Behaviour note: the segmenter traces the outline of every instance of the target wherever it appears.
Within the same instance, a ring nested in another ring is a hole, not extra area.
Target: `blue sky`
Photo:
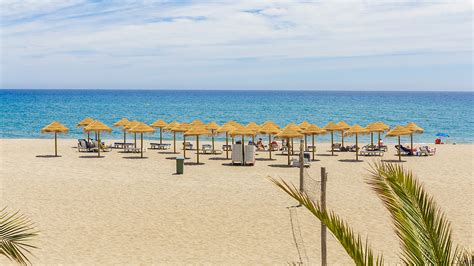
[[[290,89],[313,90],[439,90],[456,91],[473,89],[473,7],[471,1],[301,1],[294,0],[244,1],[133,1],[29,0],[21,1],[3,0],[0,4],[1,66],[0,87],[6,88],[175,89]]]

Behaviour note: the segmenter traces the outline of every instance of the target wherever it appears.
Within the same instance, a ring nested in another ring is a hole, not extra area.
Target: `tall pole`
[[[413,155],[413,133],[410,134],[411,142],[411,148],[410,155]]]
[[[100,131],[97,131],[96,134],[97,134],[98,142],[98,157],[100,157],[100,142],[101,144],[100,139]]]
[[[245,142],[244,135],[242,135],[242,136],[242,165],[245,165],[245,145],[244,140]]]
[[[126,141],[126,132],[125,128],[123,129],[124,133],[124,141],[123,148],[125,151],[126,143],[125,145]]]
[[[134,148],[136,148],[137,144],[137,137],[135,132],[134,134]]]
[[[331,151],[332,157],[334,155],[334,151],[333,138],[334,131],[331,131]]]
[[[381,136],[381,132],[378,132],[378,146],[380,146]]]
[[[215,147],[214,134],[214,130],[211,130],[211,134],[212,144],[212,153],[216,152],[215,151]]]
[[[271,138],[271,134],[268,135],[269,139],[269,158],[271,161],[272,157],[272,145]]]
[[[358,135],[356,132],[356,161],[358,161],[358,149],[359,151],[358,144]]]
[[[226,130],[226,159],[229,159],[229,146],[228,137],[228,133]]]
[[[55,132],[55,157],[59,156],[57,154],[57,132]]]
[[[315,137],[313,133],[312,136],[312,153],[313,161],[315,161],[315,148],[316,150],[315,145]]]
[[[162,127],[160,127],[160,144],[162,144]]]
[[[304,152],[303,154],[305,142],[306,141],[302,140],[300,142],[300,146],[299,163],[300,163],[299,167],[300,181],[299,179],[300,187],[300,192],[303,192],[304,190]]]
[[[143,133],[141,133],[141,158],[143,158]]]
[[[321,208],[325,213],[326,209],[326,191],[327,173],[325,167],[321,167],[321,194],[320,198],[321,204]],[[327,260],[326,231],[326,227],[322,221],[321,224],[321,264],[322,266],[326,266],[327,264]]]
[[[289,146],[289,138],[287,138],[287,152],[288,166],[290,166],[290,150],[288,146]]]
[[[341,139],[342,144],[341,142],[342,147],[344,147],[344,130],[341,130],[341,135],[342,141]]]
[[[371,146],[373,146],[373,132],[369,133],[371,134]]]
[[[186,159],[186,136],[184,135],[184,131],[183,134],[183,151],[184,159]]]
[[[199,164],[199,135],[197,135],[196,138],[197,138],[196,143],[197,141],[196,145],[197,143],[197,164]]]
[[[398,136],[398,152],[399,160],[401,163],[401,149],[400,136]]]
[[[304,151],[308,151],[307,140],[307,136],[305,133],[304,138],[304,142],[305,146],[304,147]]]
[[[176,131],[173,131],[173,142],[174,152],[176,155]]]
[[[294,138],[291,138],[291,155],[294,155]]]

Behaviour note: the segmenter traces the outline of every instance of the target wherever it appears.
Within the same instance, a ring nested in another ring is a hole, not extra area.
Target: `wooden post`
[[[272,157],[272,145],[271,138],[271,134],[267,135],[269,136],[269,158],[271,161]]]
[[[228,136],[228,132],[226,132],[226,159],[229,159],[229,147]]]
[[[173,131],[173,144],[174,152],[176,155],[176,131]]]
[[[312,153],[313,161],[315,161],[315,138],[313,133],[312,135]]]
[[[291,155],[294,155],[294,138],[291,138]]]
[[[57,154],[57,132],[55,132],[55,157],[59,156]]]
[[[183,156],[185,160],[186,158],[186,136],[184,135],[184,131],[183,134]]]
[[[134,134],[134,148],[136,148],[137,144],[137,137],[135,132]]]
[[[378,132],[378,146],[380,147],[381,136],[381,132]]]
[[[413,153],[413,133],[410,134],[411,142],[411,151],[409,155],[412,155]]]
[[[331,131],[331,155],[333,156],[334,155],[334,151],[333,138],[334,131]]]
[[[358,144],[358,135],[356,132],[356,161],[358,161],[358,149],[359,151]]]
[[[326,191],[327,173],[325,167],[321,167],[321,200],[320,198],[321,209],[326,212]],[[326,227],[321,221],[321,264],[322,266],[326,266],[327,264],[327,260],[326,231]]]
[[[303,192],[304,190],[304,142],[305,144],[304,140],[301,140],[300,142],[300,146],[299,163],[300,163],[299,167],[300,181],[299,179],[300,187],[300,192]]]
[[[197,164],[199,164],[199,135],[196,135],[197,141],[196,139],[197,149]]]
[[[341,142],[341,146],[344,147],[344,130],[341,130],[341,138],[342,138]]]
[[[100,131],[97,131],[96,135],[97,133],[98,143],[98,157],[100,157],[100,145],[101,141],[100,140]]]
[[[398,152],[399,160],[401,163],[401,145],[400,136],[398,136],[398,144],[399,148],[398,146]]]
[[[307,142],[307,136],[305,133],[304,138],[304,142],[305,146],[304,147],[304,151],[308,151]]]
[[[242,163],[240,164],[245,165],[245,144],[244,135],[242,135],[242,145],[241,143],[242,147]]]
[[[371,134],[371,146],[373,146],[373,132],[369,133]]]
[[[125,145],[126,141],[126,131],[124,127],[123,131],[124,129],[124,141],[123,148],[125,151],[126,143]]]
[[[214,130],[211,130],[212,145],[212,153],[215,153],[215,147],[214,134]]]
[[[141,133],[141,158],[143,158],[143,133]]]
[[[160,144],[162,144],[162,127],[160,127]]]
[[[290,151],[289,142],[289,138],[287,138],[287,154],[288,162],[288,166],[290,166]]]

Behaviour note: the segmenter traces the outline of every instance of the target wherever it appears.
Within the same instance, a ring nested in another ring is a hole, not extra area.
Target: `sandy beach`
[[[230,160],[224,160],[225,155],[201,155],[202,165],[185,165],[184,175],[175,175],[175,155],[152,150],[145,152],[146,159],[136,159],[139,155],[122,153],[115,150],[103,153],[104,158],[94,158],[95,154],[77,152],[75,139],[58,139],[59,159],[44,156],[54,154],[54,143],[52,139],[0,139],[1,203],[13,210],[20,210],[34,221],[41,233],[35,244],[40,247],[31,258],[33,264],[261,264],[285,264],[300,261],[293,237],[288,207],[295,205],[295,201],[271,184],[267,177],[280,177],[297,185],[299,169],[282,167],[286,162],[286,156],[276,155],[274,160],[260,160],[268,157],[267,152],[258,152],[256,165],[247,167],[229,165]],[[370,164],[375,158],[361,157],[364,162],[350,162],[355,153],[339,153],[335,156],[328,156],[329,143],[318,143],[317,161],[311,163],[308,173],[319,180],[320,167],[325,166],[328,172],[327,195],[327,206],[345,219],[363,238],[367,237],[375,251],[383,253],[387,264],[399,264],[397,239],[391,228],[390,218],[380,201],[364,182]],[[473,182],[474,145],[468,144],[453,145],[437,145],[436,155],[429,157],[410,157],[402,164],[414,172],[447,215],[452,223],[453,243],[474,249]],[[304,209],[298,208],[297,213],[306,253],[302,260],[313,265],[320,264],[320,223]],[[352,265],[351,260],[328,231],[328,262],[332,265]],[[396,160],[395,151],[392,143],[383,159]],[[190,158],[187,162],[195,162],[195,150],[187,153]],[[4,257],[0,257],[0,264],[9,263]],[[105,138],[106,143],[114,142]]]

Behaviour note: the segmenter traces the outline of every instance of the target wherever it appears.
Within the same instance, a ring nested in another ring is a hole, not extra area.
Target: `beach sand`
[[[203,165],[185,165],[184,175],[175,175],[175,155],[149,150],[145,154],[148,159],[136,159],[138,155],[121,153],[116,150],[102,154],[104,158],[94,158],[94,153],[77,153],[75,139],[58,139],[60,158],[43,157],[54,153],[53,139],[0,139],[1,203],[13,210],[20,210],[34,221],[41,233],[34,243],[39,247],[31,258],[33,264],[199,264],[284,264],[301,261],[293,237],[288,207],[297,203],[272,184],[266,177],[280,177],[297,185],[299,169],[282,167],[286,162],[286,156],[276,155],[274,161],[258,160],[253,167],[230,166],[224,155],[201,155]],[[318,144],[318,160],[307,170],[312,177],[319,179],[321,166],[328,170],[327,205],[349,223],[355,231],[367,238],[376,252],[382,252],[388,264],[399,263],[399,246],[388,214],[377,197],[364,182],[373,158],[361,157],[364,162],[351,162],[355,153],[339,153],[332,158],[327,151],[329,144]],[[473,222],[473,145],[437,145],[436,156],[407,158],[403,165],[412,170],[451,220],[454,243],[474,249]],[[303,208],[298,208],[295,212],[304,243],[301,247],[303,263],[320,264],[320,223]],[[328,263],[334,265],[352,264],[350,258],[328,231]],[[396,160],[394,145],[389,145],[390,149],[383,157],[387,160]],[[195,151],[187,153],[192,158],[186,162],[195,162]],[[259,152],[257,158],[267,158],[267,152]],[[0,265],[9,262],[0,256]]]

